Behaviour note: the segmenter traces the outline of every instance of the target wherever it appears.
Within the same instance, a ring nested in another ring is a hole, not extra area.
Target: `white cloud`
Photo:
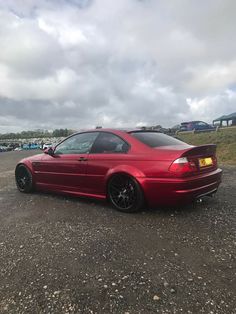
[[[226,91],[219,94],[211,95],[213,96],[208,96],[203,98],[199,98],[187,99],[188,104],[190,108],[190,111],[189,116],[193,119],[197,116],[199,120],[203,120],[207,122],[212,122],[212,117],[218,118],[218,117],[223,115],[227,112],[231,113],[235,112],[236,94],[236,91],[228,90],[226,90]]]
[[[147,124],[160,124],[168,127],[184,120],[201,119],[210,122],[217,116],[235,111],[236,62],[235,19],[234,14],[236,7],[234,0],[197,2],[186,0],[177,0],[173,2],[148,0],[122,0],[118,1],[102,0],[52,0],[28,1],[11,0],[0,3],[0,93],[1,133],[16,128],[28,129],[41,126],[79,128],[99,125],[108,126],[131,126]]]
[[[203,93],[201,94],[216,92],[220,90],[224,90],[236,83],[236,60],[228,63],[220,64],[211,64],[188,69],[186,70],[191,74],[191,78],[186,87],[187,87],[194,92]]]

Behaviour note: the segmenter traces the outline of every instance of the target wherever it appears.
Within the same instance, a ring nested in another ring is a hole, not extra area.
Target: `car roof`
[[[151,129],[133,128],[98,128],[94,129],[82,129],[75,133],[76,134],[86,132],[110,132],[115,134],[126,133],[143,132],[150,132],[161,133],[160,131]]]
[[[163,134],[161,132],[154,130],[145,130],[138,128],[118,128],[120,129],[112,128],[98,128],[96,129],[82,129],[77,132],[76,132],[68,137],[67,138],[71,137],[78,134],[87,133],[95,133],[93,132],[103,133],[108,132],[116,135],[121,138],[125,141],[131,145],[135,143],[136,144],[132,146],[135,151],[141,151],[148,150],[152,149],[146,145],[138,140],[129,133],[136,132],[146,132],[144,133],[153,132],[161,134]],[[65,139],[61,141],[67,140]],[[62,142],[58,143],[59,144]]]
[[[200,120],[196,120],[194,121],[182,122],[181,125],[185,124],[194,123],[201,122],[205,122]]]

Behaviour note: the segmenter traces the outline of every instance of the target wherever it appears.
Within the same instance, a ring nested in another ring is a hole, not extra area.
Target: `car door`
[[[105,177],[109,169],[113,168],[118,165],[127,160],[127,153],[129,149],[129,144],[122,139],[118,136],[112,133],[108,132],[100,132],[94,143],[88,156],[87,175],[88,184],[87,186],[89,194],[95,194],[104,195],[106,191],[106,184]]]
[[[71,136],[61,143],[57,145],[52,155],[46,154],[42,157],[41,161],[33,165],[36,178],[39,186],[54,190],[77,191],[83,192],[87,187],[86,173],[88,157],[88,154],[99,132],[85,132]]]
[[[203,130],[208,129],[208,124],[204,122],[200,121],[198,122],[197,123],[197,128],[195,129],[199,130]]]

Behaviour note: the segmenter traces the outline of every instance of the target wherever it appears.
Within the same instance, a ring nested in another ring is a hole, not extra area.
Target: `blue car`
[[[23,144],[23,147],[21,147],[25,150],[38,149],[40,148],[40,145],[38,144],[32,143],[28,143],[30,144]]]
[[[191,131],[195,130],[198,131],[211,130],[215,130],[215,127],[214,127],[209,124],[202,121],[192,121],[188,122],[185,122],[181,123],[180,130],[181,131]]]

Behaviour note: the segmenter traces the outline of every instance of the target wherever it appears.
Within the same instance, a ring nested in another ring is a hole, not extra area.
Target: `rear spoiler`
[[[214,144],[206,144],[208,145],[204,145],[188,148],[190,149],[185,150],[185,151],[181,156],[181,157],[192,156],[215,156],[216,154],[216,147],[218,147]]]

